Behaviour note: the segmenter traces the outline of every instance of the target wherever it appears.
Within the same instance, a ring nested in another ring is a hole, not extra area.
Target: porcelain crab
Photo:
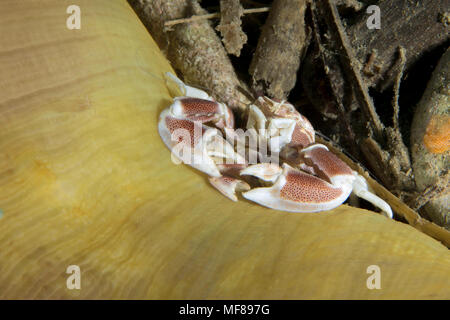
[[[366,180],[335,155],[324,145],[315,142],[315,132],[309,121],[297,111],[293,105],[285,101],[278,102],[266,97],[260,97],[247,108],[246,123],[246,130],[235,129],[233,111],[224,104],[216,101],[204,91],[187,85],[171,73],[167,73],[168,78],[175,82],[183,93],[182,97],[175,97],[173,103],[160,114],[158,126],[159,133],[166,146],[171,150],[173,159],[189,165],[207,174],[212,185],[233,201],[237,201],[236,192],[240,192],[244,198],[273,209],[294,212],[315,212],[332,209],[342,204],[352,192],[381,209],[387,217],[392,218],[392,210],[388,204],[369,190]],[[271,155],[268,161],[268,151]]]

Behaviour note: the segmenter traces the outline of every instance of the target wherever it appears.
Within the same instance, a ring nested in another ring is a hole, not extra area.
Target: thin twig
[[[307,6],[307,0],[274,0],[272,3],[270,13],[265,21],[259,37],[257,46],[248,69],[251,77],[251,84],[253,91],[259,94],[261,93],[273,98],[281,100],[285,100],[295,85],[300,64],[300,58],[306,47],[305,13]]]
[[[189,23],[193,22],[207,19],[220,18],[220,12],[216,12],[218,13],[214,13],[202,15],[195,15],[188,18],[184,18],[167,21],[164,24],[165,27],[169,27],[175,25],[183,23]],[[257,13],[268,12],[270,9],[270,7],[264,7],[262,8],[244,9],[243,14],[248,14]]]
[[[400,130],[399,127],[399,113],[400,109],[399,104],[399,97],[400,85],[406,63],[406,57],[405,50],[401,45],[399,48],[399,70],[395,80],[394,87],[394,92],[393,103],[392,101],[394,111],[393,116],[393,126],[395,130]]]

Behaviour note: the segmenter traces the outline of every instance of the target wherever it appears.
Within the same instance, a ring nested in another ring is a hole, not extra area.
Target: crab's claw
[[[158,125],[158,131],[163,141],[172,153],[173,160],[178,160],[195,168],[213,177],[220,177],[221,175],[216,163],[224,161],[231,163],[245,163],[245,159],[235,152],[233,146],[226,141],[218,129],[208,127],[200,122],[174,116],[170,108],[165,110],[161,113]]]
[[[189,120],[203,122],[201,123],[212,122],[217,127],[221,129],[228,128],[234,128],[234,116],[230,108],[228,108],[225,104],[217,102],[203,90],[189,86],[184,83],[178,78],[168,71],[166,74],[167,79],[175,83],[179,88],[183,95],[183,96],[174,98],[174,103],[170,106],[171,112],[175,117],[181,118],[185,118]]]
[[[321,144],[314,144],[301,150],[301,154],[306,164],[311,167],[316,174],[336,186],[340,186],[349,185],[355,195],[366,200],[382,210],[383,214],[390,218],[393,218],[393,214],[389,205],[383,200],[371,192],[370,192],[366,181],[363,177],[353,170],[344,162],[331,152],[329,151],[327,147]]]
[[[225,104],[214,101],[203,99],[188,97],[176,97],[170,108],[172,113],[175,117],[182,118],[203,123],[211,122],[217,127],[222,129],[225,128],[234,128],[234,116],[230,108],[228,108]]]
[[[282,170],[275,179],[275,183],[270,187],[262,188],[256,188],[242,194],[244,198],[255,202],[273,209],[294,212],[316,212],[331,209],[338,206],[344,202],[351,192],[351,186],[337,187],[317,177],[293,168],[284,163]],[[267,178],[267,174],[263,174],[261,178]]]
[[[343,203],[353,190],[355,194],[369,201],[376,206],[382,209],[385,214],[392,219],[392,212],[389,205],[375,195],[368,191],[364,178],[353,171],[342,161],[321,144],[316,144],[302,150],[302,155],[306,163],[302,168],[309,168],[307,172],[293,168],[285,163],[280,171],[267,166],[267,170],[262,166],[249,166],[240,174],[250,174],[266,181],[274,181],[272,187],[256,188],[244,193],[242,197],[271,208],[285,211],[298,212],[315,212],[332,209]]]

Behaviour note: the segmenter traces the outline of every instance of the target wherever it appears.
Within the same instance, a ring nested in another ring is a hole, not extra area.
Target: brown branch
[[[184,18],[171,20],[165,22],[164,25],[166,27],[174,26],[175,25],[185,23],[190,23],[203,20],[218,18],[221,16],[220,12],[215,13],[199,15],[194,15],[188,18]],[[259,13],[268,12],[270,9],[270,7],[265,7],[261,8],[244,9],[242,14],[248,14]]]
[[[399,114],[400,110],[399,103],[399,95],[401,79],[402,79],[406,62],[406,55],[405,50],[403,47],[399,47],[399,63],[398,61],[399,66],[399,70],[396,77],[394,84],[394,89],[393,106],[394,110],[393,117],[393,126],[395,130],[400,131],[399,126]]]
[[[242,48],[247,41],[247,35],[243,31],[241,25],[242,23],[241,18],[244,10],[239,0],[220,0],[220,5],[221,17],[219,25],[215,28],[221,33],[223,43],[227,52],[236,56],[239,57]]]
[[[252,89],[259,94],[264,94],[276,99],[286,99],[296,82],[297,71],[300,65],[300,58],[305,47],[306,37],[304,17],[307,1],[305,0],[274,0],[268,17],[261,32],[256,50],[250,65],[249,72],[252,77]]]
[[[189,12],[201,17],[207,13],[199,4],[197,0],[173,0],[169,1],[163,0],[128,0],[161,49],[165,53],[173,68],[183,75],[183,80],[190,85],[205,89],[217,100],[227,104],[231,108],[240,110],[244,109],[249,102],[247,97],[238,89],[243,86],[237,76],[226,51],[219,37],[207,19],[199,21],[195,24],[176,24],[171,32],[167,32],[163,24],[167,21],[176,20],[184,16]]]

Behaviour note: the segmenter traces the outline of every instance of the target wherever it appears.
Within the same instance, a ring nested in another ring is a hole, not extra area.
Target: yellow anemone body
[[[69,30],[66,25],[68,2],[59,0],[31,1],[2,0],[0,4],[0,208],[0,298],[131,298],[135,299],[274,298],[450,298],[450,257],[447,249],[437,241],[405,224],[389,220],[379,214],[346,206],[325,213],[295,214],[270,210],[246,201],[232,202],[210,187],[204,176],[184,165],[174,165],[156,130],[159,112],[171,103],[172,97],[163,79],[164,72],[173,71],[126,1],[88,0],[76,1],[81,10],[81,30]],[[69,289],[67,268],[72,265],[79,266],[81,273],[81,289]],[[367,283],[372,265],[379,266],[381,274],[381,289],[369,289]]]

